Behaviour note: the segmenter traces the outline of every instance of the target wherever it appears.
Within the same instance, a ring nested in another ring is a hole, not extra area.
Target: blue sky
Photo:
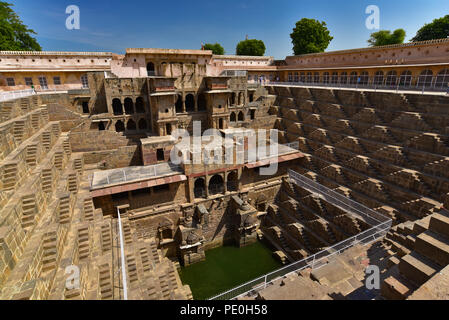
[[[377,5],[380,9],[381,29],[389,29],[404,28],[407,32],[407,40],[413,37],[421,26],[437,18],[449,14],[449,0],[268,0],[193,0],[147,1],[135,0],[122,1],[116,0],[57,0],[9,0],[24,22],[38,33],[37,38],[44,50],[77,51],[110,51],[123,54],[126,48],[131,47],[199,49],[202,42],[220,42],[224,47],[227,54],[235,54],[235,45],[246,37],[264,40],[267,48],[266,54],[281,60],[292,53],[290,34],[296,22],[304,17],[318,19],[326,22],[334,38],[327,51],[365,47],[372,31],[365,28],[366,15],[365,10],[368,5]],[[65,27],[66,14],[65,10],[68,5],[78,5],[81,13],[81,29],[68,31]]]

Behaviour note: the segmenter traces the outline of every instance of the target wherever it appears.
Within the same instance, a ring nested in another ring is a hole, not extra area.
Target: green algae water
[[[241,248],[233,246],[226,246],[210,250],[206,252],[206,261],[181,269],[180,275],[184,284],[188,284],[192,291],[195,300],[204,300],[226,291],[279,268],[283,266],[272,256],[272,251],[260,242],[258,242],[249,246]]]

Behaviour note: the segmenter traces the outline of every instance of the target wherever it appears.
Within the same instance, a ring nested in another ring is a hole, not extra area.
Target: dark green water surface
[[[246,247],[240,248],[233,246],[226,246],[210,250],[206,252],[206,261],[198,263],[182,269],[180,275],[184,284],[188,284],[192,291],[195,300],[204,300],[212,297],[279,268],[282,266],[272,255],[272,251],[260,242],[254,244]]]

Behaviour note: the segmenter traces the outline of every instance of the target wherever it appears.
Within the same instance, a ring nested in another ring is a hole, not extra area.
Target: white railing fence
[[[231,300],[246,296],[251,297],[255,296],[260,291],[271,285],[277,280],[309,268],[313,270],[325,266],[335,258],[347,250],[357,245],[365,246],[377,241],[385,236],[391,228],[393,220],[380,214],[317,183],[289,169],[289,174],[291,179],[308,190],[321,196],[325,196],[326,200],[335,197],[332,201],[342,208],[348,210],[348,213],[356,214],[358,218],[363,218],[368,223],[373,226],[369,229],[313,255],[275,271],[267,274],[216,296],[208,300]]]
[[[33,95],[33,90],[31,89],[27,89],[29,90],[10,91],[4,92],[0,92],[0,102],[12,100],[20,98],[27,97]]]

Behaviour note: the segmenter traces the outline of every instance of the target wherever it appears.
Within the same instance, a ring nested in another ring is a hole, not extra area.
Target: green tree
[[[223,47],[218,43],[212,44],[208,43],[204,45],[204,49],[207,50],[212,50],[214,55],[224,55],[225,53],[225,51]]]
[[[261,40],[252,39],[248,39],[238,43],[236,50],[236,54],[238,55],[255,56],[262,56],[265,54],[266,48],[264,42]]]
[[[380,46],[396,44],[400,44],[404,43],[405,38],[406,34],[405,30],[401,29],[397,29],[392,34],[390,30],[381,30],[377,32],[371,33],[371,37],[368,41],[369,45],[374,47],[376,46]]]
[[[11,8],[12,4],[6,2],[0,1],[0,50],[11,51],[41,51],[42,49],[36,40],[31,35],[36,33],[23,24],[19,17]]]
[[[449,14],[441,18],[433,20],[433,22],[425,25],[418,31],[416,35],[411,41],[422,41],[447,38],[449,35]]]
[[[304,18],[298,21],[290,36],[292,40],[294,54],[297,55],[324,52],[328,47],[333,38],[330,33],[325,22],[321,22],[313,19]]]

